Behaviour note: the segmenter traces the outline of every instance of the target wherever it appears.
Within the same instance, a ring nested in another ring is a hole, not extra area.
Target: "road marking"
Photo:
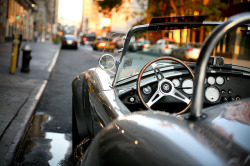
[[[43,83],[35,97],[35,100],[39,100],[46,86],[48,81],[46,80],[44,80]]]
[[[48,67],[48,72],[51,72],[54,67],[57,60],[58,56],[60,52],[60,47],[55,54],[55,55],[49,68]]]

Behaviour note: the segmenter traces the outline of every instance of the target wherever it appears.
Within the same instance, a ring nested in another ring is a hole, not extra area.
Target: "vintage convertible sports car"
[[[250,13],[248,12],[229,17],[226,22],[216,22],[204,21],[205,16],[195,16],[167,17],[152,18],[150,25],[141,25],[133,27],[126,35],[124,46],[119,62],[110,54],[103,54],[99,60],[99,67],[93,68],[78,75],[72,82],[73,98],[72,127],[72,136],[74,157],[79,165],[135,165],[139,166],[152,165],[250,165],[250,42]],[[152,51],[156,42],[160,39],[174,39],[177,43],[188,42],[201,42],[202,46],[197,62],[183,61],[170,56],[163,56]],[[128,47],[132,38],[136,40],[145,39],[152,43],[150,50],[129,51]]]

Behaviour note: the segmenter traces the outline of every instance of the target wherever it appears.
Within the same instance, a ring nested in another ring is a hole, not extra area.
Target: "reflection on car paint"
[[[250,101],[246,102],[242,101],[238,101],[233,104],[227,105],[225,105],[221,117],[230,120],[235,121],[248,125],[250,125]]]

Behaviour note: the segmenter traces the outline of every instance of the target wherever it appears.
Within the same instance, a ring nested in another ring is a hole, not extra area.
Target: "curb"
[[[44,91],[46,87],[47,83],[47,80],[44,80],[42,83],[32,90],[31,94],[28,99],[22,107],[19,112],[18,115],[12,123],[12,125],[15,124],[17,124],[18,119],[23,118],[23,122],[24,123],[20,124],[20,128],[17,133],[5,157],[5,159],[8,165],[10,165],[14,158],[16,153],[18,150],[18,148],[22,142],[27,132],[27,130],[29,127],[29,122],[31,121],[32,117],[33,114]]]
[[[13,164],[15,157],[15,156],[19,149],[18,149],[21,144],[24,140],[30,126],[30,123],[32,120],[33,115],[41,98],[46,87],[50,76],[45,80],[41,80],[31,92],[27,100],[22,107],[21,107],[17,117],[15,118],[11,124],[12,125],[19,125],[20,127],[13,140],[11,145],[8,150],[7,154],[5,156],[5,163],[1,163],[0,165],[9,165]],[[60,47],[59,47],[55,54],[51,64],[47,70],[50,74],[48,75],[50,75],[55,65],[59,55],[60,51]],[[20,125],[20,119],[22,119],[22,123]]]

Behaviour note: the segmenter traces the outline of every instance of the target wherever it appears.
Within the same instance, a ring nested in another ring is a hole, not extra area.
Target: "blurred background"
[[[83,36],[90,38],[92,37],[99,36],[105,37],[111,32],[125,33],[133,26],[139,24],[145,24],[149,23],[152,17],[161,16],[194,15],[203,14],[208,15],[207,19],[213,21],[222,21],[234,14],[246,11],[250,11],[250,0],[167,0],[0,0],[0,43],[10,41],[14,34],[22,34],[23,40],[29,41],[33,40],[34,36],[40,41],[50,40],[55,41],[56,37],[68,34],[74,35],[84,41]]]

